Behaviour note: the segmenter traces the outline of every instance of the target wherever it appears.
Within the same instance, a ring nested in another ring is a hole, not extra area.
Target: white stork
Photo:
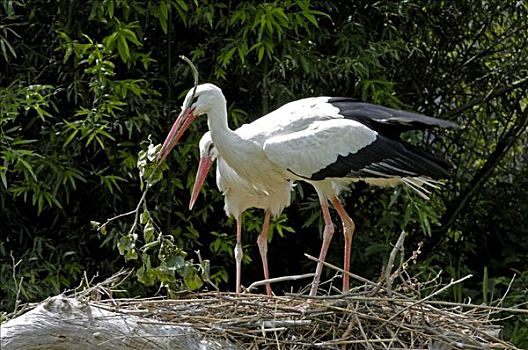
[[[166,157],[189,126],[198,116],[206,115],[211,136],[218,153],[238,175],[267,193],[273,193],[277,183],[298,180],[306,181],[314,186],[319,197],[324,221],[323,241],[310,295],[316,295],[325,258],[334,230],[328,207],[328,200],[334,205],[343,223],[345,240],[343,291],[348,291],[351,241],[355,226],[338,198],[340,191],[352,182],[361,180],[374,185],[394,185],[403,182],[425,197],[429,191],[426,186],[434,186],[437,181],[447,176],[445,163],[427,152],[402,142],[399,138],[400,133],[407,130],[435,127],[456,127],[455,123],[418,114],[366,103],[350,98],[314,97],[293,101],[262,117],[233,131],[228,127],[226,100],[220,88],[212,84],[201,84],[187,94],[182,111],[176,120],[160,151],[161,161]]]
[[[236,294],[241,292],[241,266],[243,255],[241,240],[242,233],[241,222],[241,216],[244,211],[250,208],[264,209],[265,213],[262,230],[257,240],[262,263],[265,280],[269,279],[269,274],[267,258],[267,245],[270,216],[278,217],[291,201],[291,191],[294,183],[288,182],[281,182],[277,184],[277,190],[271,194],[264,192],[239,176],[218,154],[211,138],[210,132],[206,132],[202,137],[199,143],[200,153],[200,160],[192,193],[189,208],[192,209],[209,170],[215,159],[217,160],[216,177],[217,186],[224,196],[224,210],[228,216],[233,216],[236,220],[236,245],[234,251],[236,263]],[[267,282],[266,287],[267,295],[272,296],[271,286]]]

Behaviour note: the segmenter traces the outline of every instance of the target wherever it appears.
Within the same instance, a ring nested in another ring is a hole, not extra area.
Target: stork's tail
[[[424,199],[429,200],[429,197],[432,192],[431,189],[438,189],[446,180],[440,180],[432,179],[428,177],[420,176],[422,177],[406,177],[402,178],[402,182],[413,190]]]

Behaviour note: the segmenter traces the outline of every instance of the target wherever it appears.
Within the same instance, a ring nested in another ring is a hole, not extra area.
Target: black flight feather
[[[339,109],[339,113],[345,118],[355,120],[384,135],[393,138],[398,137],[402,132],[410,130],[422,130],[434,127],[449,128],[458,128],[457,124],[453,122],[428,116],[413,112],[398,110],[383,106],[366,103],[354,98],[340,97],[334,97],[329,99],[328,103]]]
[[[446,162],[425,151],[419,149],[413,146],[378,134],[376,141],[355,153],[344,156],[339,155],[336,161],[324,168],[309,176],[311,180],[322,180],[326,178],[342,178],[346,177],[359,178],[382,178],[405,177],[417,177],[424,176],[434,179],[440,179],[444,178],[448,175]]]

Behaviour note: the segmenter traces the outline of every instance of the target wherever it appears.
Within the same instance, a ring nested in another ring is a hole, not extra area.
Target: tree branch
[[[494,98],[498,97],[523,86],[528,83],[528,76],[518,80],[507,86],[502,87],[497,89],[492,89],[486,94],[472,100],[468,102],[461,106],[447,112],[443,116],[444,118],[449,119],[449,117],[460,114],[465,111],[475,106],[488,101]]]
[[[504,135],[499,141],[495,149],[483,166],[478,170],[469,183],[459,196],[453,200],[447,206],[447,210],[441,219],[442,225],[436,232],[445,232],[450,227],[469,201],[488,179],[492,172],[528,126],[528,108],[525,108],[523,112],[520,106],[517,109],[517,118],[515,123]],[[527,82],[528,78],[524,78],[522,82]]]

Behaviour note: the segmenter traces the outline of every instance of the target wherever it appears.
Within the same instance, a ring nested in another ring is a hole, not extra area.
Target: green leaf
[[[106,127],[106,125],[103,125],[97,129],[97,133],[100,134],[113,141],[115,141],[115,138],[110,134],[104,130]]]
[[[307,11],[304,11],[302,12],[305,17],[306,18],[316,27],[318,27],[318,23],[317,20],[313,14]]]
[[[258,50],[258,62],[260,63],[262,60],[265,52],[265,48],[264,46],[260,46]]]
[[[176,1],[178,5],[182,10],[187,11],[188,11],[189,7],[188,6],[184,0],[178,0]],[[195,0],[195,4],[196,8],[198,6],[198,2],[196,1]]]
[[[11,143],[13,145],[21,145],[28,144],[36,142],[38,142],[38,140],[32,139],[18,139],[20,140],[16,140]]]
[[[222,57],[222,64],[225,66],[227,66],[230,62],[233,55],[237,49],[237,48],[238,47],[234,46],[225,53]]]
[[[148,223],[151,222],[151,219],[149,211],[145,210],[141,213],[140,218],[140,224],[144,224],[143,225]]]
[[[109,51],[113,51],[114,50],[116,46],[116,42],[118,37],[118,32],[113,32],[112,34],[108,36],[103,39],[103,43]]]
[[[145,243],[149,243],[153,241],[155,237],[154,235],[155,231],[154,224],[153,226],[152,222],[147,222],[144,227],[143,230],[143,232]]]
[[[117,47],[121,60],[126,63],[128,62],[130,57],[130,53],[127,41],[126,41],[125,37],[121,36],[118,37]]]
[[[38,181],[36,176],[31,165],[28,162],[22,158],[18,158],[16,162],[22,164],[24,168],[28,169],[27,170],[31,175],[35,181]]]
[[[6,176],[7,168],[3,166],[0,166],[0,177],[4,186],[6,190],[8,189],[7,184],[7,180]]]
[[[129,29],[122,29],[121,32],[124,37],[138,46],[142,46],[142,45],[138,40],[135,33]]]
[[[184,278],[184,282],[187,288],[191,290],[196,290],[202,287],[203,286],[203,282],[199,275],[198,274],[194,272],[195,273],[190,273],[185,276]]]
[[[168,15],[169,11],[167,4],[165,0],[162,0],[160,3],[160,12],[161,16],[166,23],[168,19]]]
[[[109,18],[113,18],[114,16],[114,4],[113,0],[109,0],[111,1],[107,1],[108,7],[107,6],[108,14]]]
[[[124,256],[126,261],[131,260],[135,260],[138,258],[138,254],[136,250],[136,245],[137,235],[135,234],[129,234],[120,238],[117,245],[118,247],[119,253]]]
[[[152,269],[151,260],[150,256],[146,254],[142,254],[142,257],[143,265],[137,270],[136,275],[137,279],[138,277],[138,281],[146,285],[147,286],[151,286],[155,284],[156,282],[156,275],[153,271]]]
[[[183,256],[175,254],[172,255],[164,258],[163,257],[162,264],[163,265],[169,269],[175,271],[180,270],[184,265],[185,267],[185,261]]]

